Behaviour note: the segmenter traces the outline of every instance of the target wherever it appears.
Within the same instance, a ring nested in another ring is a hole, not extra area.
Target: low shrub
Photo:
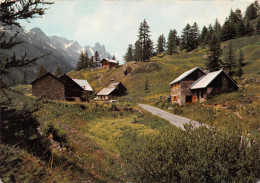
[[[43,127],[42,129],[43,135],[48,137],[48,136],[52,135],[53,139],[54,140],[63,144],[63,145],[67,144],[67,140],[65,132],[59,128],[55,126],[50,122],[47,122]]]
[[[178,182],[182,183],[191,182],[255,182],[259,179],[260,168],[259,167],[260,161],[259,157],[260,145],[260,138],[259,134],[253,134],[243,137],[240,129],[236,127],[232,127],[226,130],[211,129],[204,127],[193,129],[193,126],[186,126],[186,130],[168,130],[161,131],[157,134],[147,135],[138,135],[136,134],[128,135],[126,139],[122,138],[120,149],[121,158],[126,165],[125,171],[130,180],[134,182]]]

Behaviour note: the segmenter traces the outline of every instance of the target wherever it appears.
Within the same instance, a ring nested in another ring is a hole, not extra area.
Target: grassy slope
[[[205,61],[205,57],[207,53],[207,48],[199,48],[192,52],[172,56],[168,55],[162,57],[158,56],[153,57],[150,62],[140,63],[142,62],[137,62],[137,67],[132,73],[126,76],[123,76],[123,66],[110,70],[100,70],[91,72],[86,70],[78,71],[74,71],[68,74],[72,77],[87,79],[93,88],[97,91],[109,84],[112,77],[116,77],[116,81],[121,81],[127,87],[129,95],[121,98],[122,101],[141,102],[145,102],[150,103],[157,100],[160,95],[170,94],[170,88],[169,83],[182,73],[187,70],[196,66],[204,67]],[[203,110],[208,111],[209,106],[213,104],[219,106],[224,113],[228,113],[228,118],[232,118],[232,121],[242,121],[244,129],[256,129],[260,127],[258,122],[260,119],[258,108],[259,108],[259,98],[256,96],[260,96],[259,83],[254,81],[259,80],[260,56],[260,35],[256,36],[246,37],[232,40],[234,50],[238,59],[239,51],[242,50],[247,64],[244,68],[244,74],[243,78],[255,78],[253,82],[246,82],[248,85],[241,85],[241,80],[235,77],[233,78],[237,80],[240,87],[239,91],[231,94],[224,94],[220,96],[217,96],[207,102],[208,106],[206,107],[200,104],[199,105]],[[190,110],[191,106],[181,108],[184,112],[181,114],[192,119],[206,122],[204,115],[201,115],[201,110]],[[221,44],[223,49],[222,59],[223,61],[227,53],[227,49],[228,41]],[[222,113],[210,123],[223,123],[223,117]],[[150,92],[146,93],[144,91],[144,86],[146,78],[148,78]],[[205,114],[210,116],[210,112]],[[239,115],[233,114],[238,112]],[[102,85],[98,82],[101,81]]]
[[[53,163],[40,161],[39,168],[43,169],[44,175],[40,180],[54,180],[58,182],[78,182],[82,181],[101,182],[117,182],[126,180],[121,162],[119,150],[120,144],[124,139],[128,139],[129,135],[136,133],[141,135],[157,133],[162,129],[177,129],[167,122],[159,118],[153,116],[147,113],[139,113],[135,111],[126,110],[132,107],[127,103],[122,103],[115,111],[112,107],[111,103],[91,102],[93,103],[65,102],[57,101],[39,100],[41,107],[35,114],[43,130],[47,123],[52,123],[60,132],[65,134],[68,140],[68,148],[64,151],[60,151],[56,148],[52,146],[52,154],[60,161]],[[25,106],[29,107],[37,102],[34,99],[31,95],[31,88],[27,85],[17,85],[14,90],[25,92],[27,96],[14,92],[9,92],[9,96],[13,98],[12,103],[19,109]],[[25,162],[24,166],[29,167],[33,164],[29,162]],[[22,161],[26,161],[25,157],[21,156]],[[138,123],[131,123],[136,119]],[[13,158],[11,156],[5,158]]]
[[[200,66],[203,67],[205,62],[205,56],[207,53],[207,48],[199,48],[199,49],[189,53],[183,53],[180,55],[175,55],[171,56],[167,55],[163,57],[156,56],[152,58],[150,62],[142,63],[137,61],[137,68],[129,75],[123,77],[123,66],[115,69],[110,70],[106,70],[86,71],[88,70],[74,71],[70,72],[69,75],[74,78],[83,78],[87,79],[93,88],[97,91],[101,90],[105,86],[109,85],[111,78],[116,77],[116,81],[121,81],[128,89],[129,94],[128,97],[142,98],[143,99],[156,97],[163,94],[170,94],[170,88],[169,83],[182,73],[187,70],[196,66]],[[248,77],[250,74],[257,75],[259,71],[260,65],[260,36],[253,36],[249,37],[246,37],[233,40],[233,45],[236,55],[238,56],[240,48],[243,51],[247,64],[244,69],[245,73],[244,77]],[[148,78],[150,87],[150,93],[144,93],[144,84],[146,78]],[[224,46],[222,59],[224,58],[227,52],[227,42],[221,44]],[[101,76],[101,84],[98,82]]]

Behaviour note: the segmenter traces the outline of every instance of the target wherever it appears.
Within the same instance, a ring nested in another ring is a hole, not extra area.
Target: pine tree
[[[99,53],[96,51],[94,55],[94,66],[95,68],[99,66],[100,60]]]
[[[209,42],[205,40],[206,37],[208,33],[208,30],[205,25],[202,29],[200,37],[200,44],[203,45],[207,44]]]
[[[166,41],[164,35],[163,34],[159,36],[157,43],[157,51],[156,49],[157,54],[164,52],[166,47]]]
[[[242,37],[246,35],[246,28],[243,21],[241,20],[240,20],[236,23],[235,27],[236,31],[236,36],[237,38]]]
[[[215,22],[213,29],[213,30],[216,35],[218,39],[221,39],[221,26],[219,22],[218,23],[218,19],[216,19]]]
[[[140,44],[138,40],[135,42],[134,55],[134,60],[139,61],[141,61],[142,57],[142,49]]]
[[[112,60],[116,60],[115,55],[113,55]]]
[[[85,56],[85,58],[83,62],[83,68],[85,69],[89,68],[89,61],[88,52],[85,52],[84,58]]]
[[[193,26],[191,28],[191,43],[192,41],[191,45],[192,47],[191,49],[193,50],[197,48],[199,44],[199,40],[200,36],[199,28],[196,22],[194,22]]]
[[[130,43],[127,50],[127,52],[124,57],[125,62],[132,61],[133,59],[133,47]]]
[[[257,19],[256,28],[255,29],[255,33],[256,35],[260,35],[260,15]]]
[[[38,78],[42,76],[47,73],[47,70],[41,65],[37,73],[36,74],[36,78]]]
[[[254,29],[251,24],[248,20],[247,18],[246,21],[245,25],[246,31],[246,35],[248,36],[252,36],[254,32]]]
[[[76,70],[78,71],[84,69],[84,64],[86,57],[85,59],[85,55],[83,51],[80,53],[79,60],[78,64],[77,62]]]
[[[175,29],[174,30],[170,30],[168,37],[167,44],[167,52],[170,56],[171,55],[176,51],[176,47],[178,43],[177,33]]]
[[[62,75],[62,71],[60,67],[58,67],[60,66],[56,67],[55,75],[58,77]]]
[[[91,69],[92,68],[94,67],[94,58],[95,57],[91,56],[90,61],[89,63],[91,64],[89,64]]]
[[[227,66],[229,69],[229,75],[231,75],[231,76],[235,73],[234,68],[237,66],[236,63],[235,55],[233,49],[232,41],[229,41],[228,48],[228,52],[224,62]]]
[[[221,62],[222,62],[220,58],[222,51],[220,47],[220,42],[216,35],[214,34],[213,34],[210,41],[209,42],[209,51],[207,60],[206,65],[206,67],[210,69],[210,71],[215,71],[219,69],[220,69]]]
[[[254,19],[257,18],[257,17],[259,13],[259,4],[257,0],[255,2],[250,4],[247,8],[245,14],[245,19],[249,21]]]
[[[236,37],[236,31],[234,22],[232,22],[230,17],[232,17],[231,15],[228,20],[227,18],[226,21],[224,23],[221,34],[222,37],[221,38],[222,41],[226,41],[232,39]],[[232,9],[231,12],[232,14]]]
[[[191,51],[191,36],[190,31],[191,27],[188,23],[184,29],[183,29],[181,37],[181,49],[189,51]]]
[[[240,78],[241,78],[244,73],[243,68],[244,64],[245,65],[244,61],[244,57],[241,49],[240,52],[239,59],[237,61],[237,70],[235,74]]]
[[[153,54],[153,43],[151,39],[150,40],[151,35],[149,34],[150,32],[149,28],[150,28],[147,23],[145,19],[144,20],[141,24],[140,24],[138,37],[138,41],[141,51],[141,59],[139,60],[144,61],[149,60],[150,58]]]
[[[188,24],[186,26],[183,30],[182,32],[181,41],[181,48],[187,50],[187,51],[191,51],[197,48],[197,47],[199,43],[199,29],[196,22],[195,21],[192,27]]]

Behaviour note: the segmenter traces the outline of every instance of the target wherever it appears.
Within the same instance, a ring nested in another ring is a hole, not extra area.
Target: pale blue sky
[[[89,45],[92,46],[97,42],[105,45],[107,51],[114,55],[122,64],[123,58],[129,44],[134,44],[137,38],[137,32],[142,19],[146,19],[150,28],[153,40],[155,44],[159,35],[164,34],[166,38],[170,29],[176,29],[179,36],[187,23],[193,24],[196,20],[200,29],[205,25],[207,26],[211,23],[214,24],[216,17],[222,25],[229,13],[231,8],[234,10],[238,8],[244,13],[248,5],[254,1],[242,1],[190,1],[154,0],[128,1],[124,0],[118,1],[112,0],[108,1],[96,0],[76,0],[72,1],[66,0],[56,0],[55,2],[41,19],[34,19],[30,20],[31,23],[21,22],[25,29],[30,29],[34,27],[39,27],[48,35],[57,35],[68,39],[77,41],[83,46]]]

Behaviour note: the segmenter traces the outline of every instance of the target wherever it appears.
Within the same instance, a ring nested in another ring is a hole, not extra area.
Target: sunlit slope
[[[187,70],[196,66],[205,67],[205,63],[207,58],[208,47],[201,47],[191,52],[184,52],[180,54],[171,55],[159,55],[151,58],[150,62],[135,62],[133,71],[129,75],[125,76],[123,74],[123,66],[109,70],[102,70],[88,71],[90,70],[73,71],[68,74],[73,78],[82,78],[87,79],[90,84],[97,92],[114,81],[120,81],[127,87],[129,95],[125,99],[137,100],[147,98],[157,98],[158,96],[170,93],[170,87],[169,83],[182,73]],[[260,65],[260,35],[256,36],[246,37],[232,40],[233,49],[238,59],[239,51],[242,50],[244,55],[245,61],[247,64],[244,68],[245,75],[243,77],[247,78],[251,75],[258,77]],[[223,50],[222,59],[223,60],[227,53],[227,49],[228,42],[224,42],[221,46]],[[148,79],[149,92],[145,92],[145,83]]]

